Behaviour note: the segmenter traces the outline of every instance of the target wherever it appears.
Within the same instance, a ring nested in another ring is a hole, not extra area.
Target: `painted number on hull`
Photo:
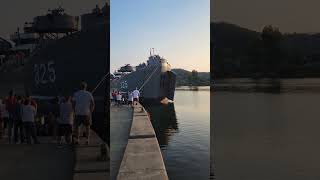
[[[121,89],[127,89],[128,88],[128,84],[127,81],[124,81],[120,82],[120,85]]]
[[[54,83],[56,79],[56,77],[55,70],[53,66],[54,66],[54,62],[52,61],[50,61],[46,64],[35,64],[34,67],[34,71],[35,75],[34,79],[36,84],[47,84],[49,82]]]

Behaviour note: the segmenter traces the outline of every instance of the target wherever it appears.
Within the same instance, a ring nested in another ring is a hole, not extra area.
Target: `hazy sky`
[[[105,4],[106,0],[1,0],[0,7],[0,37],[7,39],[9,39],[9,35],[15,31],[16,31],[18,26],[22,28],[25,21],[33,21],[33,17],[46,14],[48,9],[56,8],[60,5],[65,9],[67,14],[74,15],[79,15],[90,12],[98,3],[101,7]]]
[[[211,0],[211,6],[212,10],[211,15],[211,20],[218,21],[224,21],[233,23],[254,30],[261,31],[264,26],[268,24],[274,25],[280,28],[280,31],[285,32],[320,32],[320,9],[319,11],[320,4],[320,0]]]
[[[189,70],[195,69],[199,71],[209,71],[210,69],[210,13],[210,0],[111,0],[111,66],[111,72],[127,63],[133,65],[137,65],[147,60],[150,48],[155,48],[155,53],[166,58],[173,68],[183,68]]]

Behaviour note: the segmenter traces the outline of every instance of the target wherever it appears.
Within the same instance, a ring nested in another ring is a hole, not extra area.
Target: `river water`
[[[320,79],[292,79],[288,80],[280,80],[280,85],[272,91],[267,90],[262,92],[261,88],[257,91],[248,90],[252,86],[252,82],[242,81],[241,86],[246,87],[247,91],[239,90],[231,90],[227,88],[222,88],[223,90],[215,91],[211,93],[211,113],[212,118],[211,123],[211,166],[213,167],[211,171],[212,179],[223,180],[282,180],[286,179],[295,180],[307,180],[320,179]],[[223,86],[230,85],[230,82],[225,82]],[[219,86],[219,83],[213,86]],[[237,81],[233,79],[233,83]]]
[[[174,104],[155,106],[151,106],[145,107],[150,114],[152,123],[156,132],[159,143],[161,148],[169,179],[176,180],[193,180],[197,179],[200,180],[204,179],[205,180],[209,179],[210,161],[210,88],[208,87],[198,89],[198,91],[191,91],[185,88],[183,88],[176,90]]]

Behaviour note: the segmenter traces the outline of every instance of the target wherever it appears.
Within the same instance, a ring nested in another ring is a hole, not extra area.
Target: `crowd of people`
[[[52,136],[57,143],[61,146],[64,140],[66,144],[79,144],[80,130],[81,125],[85,128],[84,135],[86,139],[85,143],[89,145],[90,127],[92,123],[91,116],[95,106],[94,99],[91,93],[86,90],[87,86],[86,82],[82,82],[78,91],[74,93],[72,98],[70,94],[63,97],[58,97],[52,100],[50,104],[51,106],[46,108],[48,112],[43,116],[39,117],[37,102],[29,96],[24,97],[16,95],[12,89],[6,98],[0,100],[0,139],[4,138],[4,135],[7,134],[9,143],[14,143],[19,144],[23,143],[32,144],[39,144],[38,135],[41,134]]]
[[[110,93],[110,95],[111,105],[116,106],[128,105],[132,107],[138,102],[139,102],[140,92],[137,88],[134,91],[130,92],[122,92],[114,90]]]

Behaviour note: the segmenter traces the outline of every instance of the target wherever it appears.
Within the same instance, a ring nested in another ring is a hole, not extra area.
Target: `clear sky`
[[[173,68],[182,68],[187,70],[210,71],[210,0],[110,0],[111,14],[111,36],[111,58],[110,63],[112,72],[125,64],[137,65],[147,60],[150,48],[155,48],[155,53],[166,58]]]
[[[279,27],[280,31],[285,32],[304,32],[309,33],[320,32],[320,20],[319,22],[320,12],[319,8],[320,6],[320,0],[212,0],[211,7],[211,20],[218,21],[223,21],[235,24],[254,30],[261,31],[265,25],[271,24],[275,26]]]

